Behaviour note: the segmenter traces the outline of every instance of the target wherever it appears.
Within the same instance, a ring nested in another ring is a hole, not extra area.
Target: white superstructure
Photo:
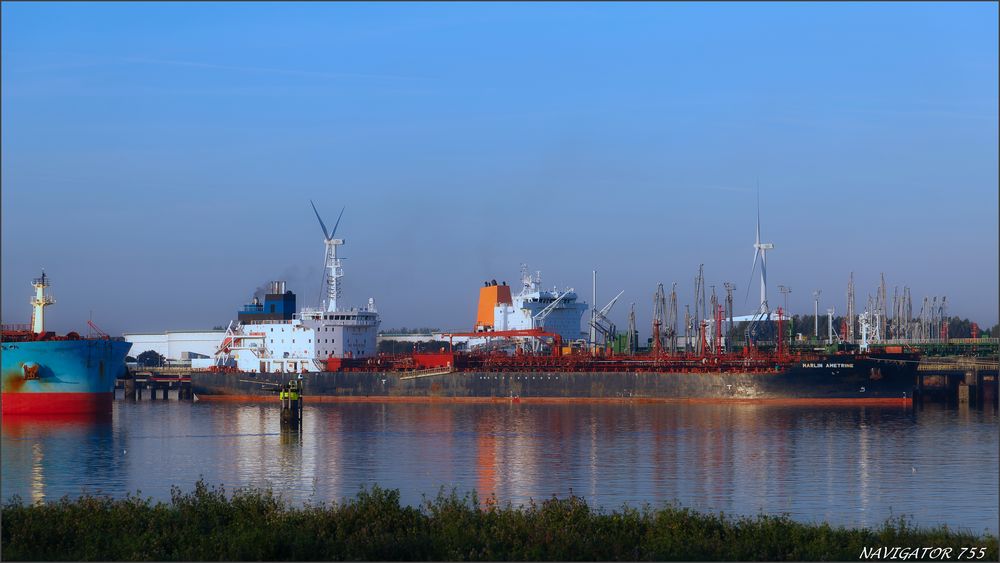
[[[361,358],[374,356],[376,352],[376,339],[380,322],[378,313],[374,305],[374,300],[370,298],[368,307],[342,310],[324,311],[304,309],[299,315],[302,325],[315,331],[317,357],[323,359],[328,357],[341,358]]]
[[[32,285],[35,289],[35,295],[31,298],[32,310],[32,316],[31,331],[37,334],[45,333],[44,324],[44,308],[51,305],[55,302],[51,296],[46,294],[45,288],[49,287],[50,283],[46,275],[43,270],[40,278],[33,279]]]
[[[216,355],[216,365],[220,367],[235,367],[241,371],[283,373],[323,371],[327,369],[329,359],[366,358],[376,355],[376,338],[380,321],[373,297],[369,298],[366,306],[349,308],[340,306],[343,269],[336,249],[346,241],[334,237],[343,209],[332,231],[328,233],[324,223],[313,205],[324,235],[325,254],[323,291],[318,308],[304,308],[296,313],[294,293],[285,290],[285,282],[273,282],[262,306],[257,298],[240,313],[239,320],[231,324]]]
[[[231,323],[216,354],[216,367],[230,367],[250,373],[288,373],[322,371],[322,362],[317,361],[314,342],[315,338],[314,331],[303,326],[298,319],[253,322],[235,322]]]
[[[540,272],[536,272],[533,277],[522,264],[522,287],[520,293],[512,296],[506,285],[498,285],[494,282],[486,282],[480,293],[480,312],[477,324],[477,331],[496,331],[527,330],[540,328],[548,332],[558,333],[566,343],[581,338],[581,318],[588,305],[577,301],[577,295],[573,288],[558,289],[554,287],[550,290],[542,289]]]

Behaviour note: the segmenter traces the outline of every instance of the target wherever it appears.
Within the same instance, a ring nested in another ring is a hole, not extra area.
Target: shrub
[[[917,528],[903,518],[891,519],[875,530],[835,528],[827,524],[799,524],[786,516],[728,517],[723,514],[702,514],[677,506],[629,508],[609,512],[590,508],[584,499],[573,496],[520,506],[499,506],[494,496],[481,503],[476,493],[440,492],[417,507],[400,505],[400,491],[374,486],[339,504],[292,507],[268,490],[238,489],[228,495],[223,487],[210,487],[200,480],[188,494],[173,487],[169,504],[135,495],[116,500],[90,495],[26,506],[18,496],[10,499],[2,507],[2,547],[5,560],[450,560],[857,560],[863,547],[952,547],[956,555],[964,547],[986,547],[985,560],[998,560],[997,537],[953,531],[947,527]]]

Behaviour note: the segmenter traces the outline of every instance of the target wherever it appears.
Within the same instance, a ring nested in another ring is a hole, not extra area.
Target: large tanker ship
[[[584,354],[556,357],[503,353],[477,354],[447,353],[373,358],[348,364],[341,360],[338,370],[300,373],[254,373],[218,370],[193,374],[192,381],[199,399],[249,399],[269,396],[292,377],[303,381],[307,401],[422,400],[542,400],[619,399],[657,401],[690,401],[707,400],[777,402],[859,402],[904,405],[912,400],[916,370],[916,356],[906,352],[884,352],[780,356],[774,354],[691,357],[592,357]]]
[[[335,253],[342,240],[333,238],[320,219],[327,247],[325,285],[327,297],[319,309],[305,309],[295,314],[295,296],[280,282],[273,282],[263,304],[255,301],[245,307],[220,344],[214,368],[192,373],[192,388],[200,400],[269,398],[292,377],[304,383],[306,401],[423,400],[459,401],[620,399],[662,401],[720,400],[727,401],[812,401],[905,404],[912,400],[918,356],[900,347],[863,346],[852,351],[789,352],[778,337],[769,350],[751,344],[736,350],[721,337],[722,314],[703,322],[698,344],[673,353],[660,345],[645,353],[614,354],[607,340],[598,346],[594,332],[607,329],[605,314],[611,305],[592,311],[590,342],[579,330],[586,304],[578,302],[573,288],[544,290],[538,275],[531,277],[523,270],[521,292],[515,296],[506,282],[487,281],[481,286],[474,332],[448,334],[435,352],[400,355],[377,354],[375,342],[379,320],[372,298],[366,308],[343,309],[338,306],[343,269]],[[771,318],[762,288],[762,310],[769,323]],[[777,334],[783,334],[779,309]],[[465,349],[458,350],[452,345],[457,339]]]
[[[51,282],[44,273],[33,281],[36,292],[32,300],[34,306],[31,325],[24,327],[5,327],[0,336],[2,351],[2,393],[0,400],[3,415],[28,414],[45,414],[108,413],[112,411],[115,378],[125,370],[125,358],[132,344],[104,336],[96,338],[84,338],[74,332],[59,336],[44,329],[44,308],[55,301],[44,292]]]

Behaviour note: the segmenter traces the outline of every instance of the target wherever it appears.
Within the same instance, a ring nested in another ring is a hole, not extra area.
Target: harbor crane
[[[600,334],[603,338],[605,348],[607,348],[614,339],[616,334],[616,328],[614,323],[609,319],[607,315],[624,292],[624,289],[607,304],[599,310],[594,311],[591,326],[595,332]],[[590,344],[595,345],[596,341]]]
[[[733,292],[736,288],[736,285],[730,282],[725,282],[724,286],[726,290],[726,297],[724,313],[727,323],[725,342],[726,343],[727,351],[731,347],[730,342],[731,335],[733,328]]]
[[[670,353],[676,353],[677,347],[677,340],[678,330],[677,331],[678,316],[676,286],[676,282],[673,282],[672,289],[670,296],[669,306],[667,310],[668,317],[666,322],[667,330],[667,336],[670,346]]]
[[[632,302],[629,315],[629,323],[627,335],[626,349],[629,354],[635,354],[638,349],[638,338],[635,314],[635,304]]]
[[[663,352],[664,346],[664,333],[660,331],[663,327],[666,308],[666,299],[662,283],[659,283],[653,297],[654,309],[652,321],[652,347],[654,354],[659,354]]]
[[[788,314],[787,298],[788,294],[792,292],[792,288],[784,285],[778,285],[779,292],[784,296],[784,310],[785,314]],[[789,315],[790,322],[789,339],[791,343],[794,333],[794,319]],[[779,335],[779,338],[784,338],[784,335]]]

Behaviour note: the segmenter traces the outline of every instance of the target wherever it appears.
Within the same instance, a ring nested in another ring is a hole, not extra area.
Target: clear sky
[[[256,288],[271,279],[286,279],[302,305],[317,304],[324,247],[309,199],[333,221],[342,205],[346,302],[358,305],[375,296],[385,327],[472,328],[478,289],[486,278],[517,283],[520,262],[542,271],[544,285],[573,286],[590,302],[591,269],[599,270],[599,302],[625,290],[613,317],[624,327],[627,308],[634,301],[641,331],[647,333],[656,282],[678,282],[681,308],[693,298],[693,279],[703,262],[708,285],[737,284],[737,314],[753,309],[757,281],[744,301],[753,257],[755,188],[759,180],[763,238],[776,246],[767,256],[771,304],[781,304],[777,284],[791,286],[791,312],[812,313],[812,289],[822,289],[820,307],[845,312],[847,276],[855,271],[859,310],[884,271],[888,288],[910,286],[916,311],[923,296],[947,295],[951,313],[991,326],[998,318],[998,3],[746,4],[742,3],[532,4],[2,3],[2,311],[4,323],[29,321],[30,279],[44,267],[52,278],[51,329],[84,330],[89,315],[108,332],[206,328],[228,322]]]

